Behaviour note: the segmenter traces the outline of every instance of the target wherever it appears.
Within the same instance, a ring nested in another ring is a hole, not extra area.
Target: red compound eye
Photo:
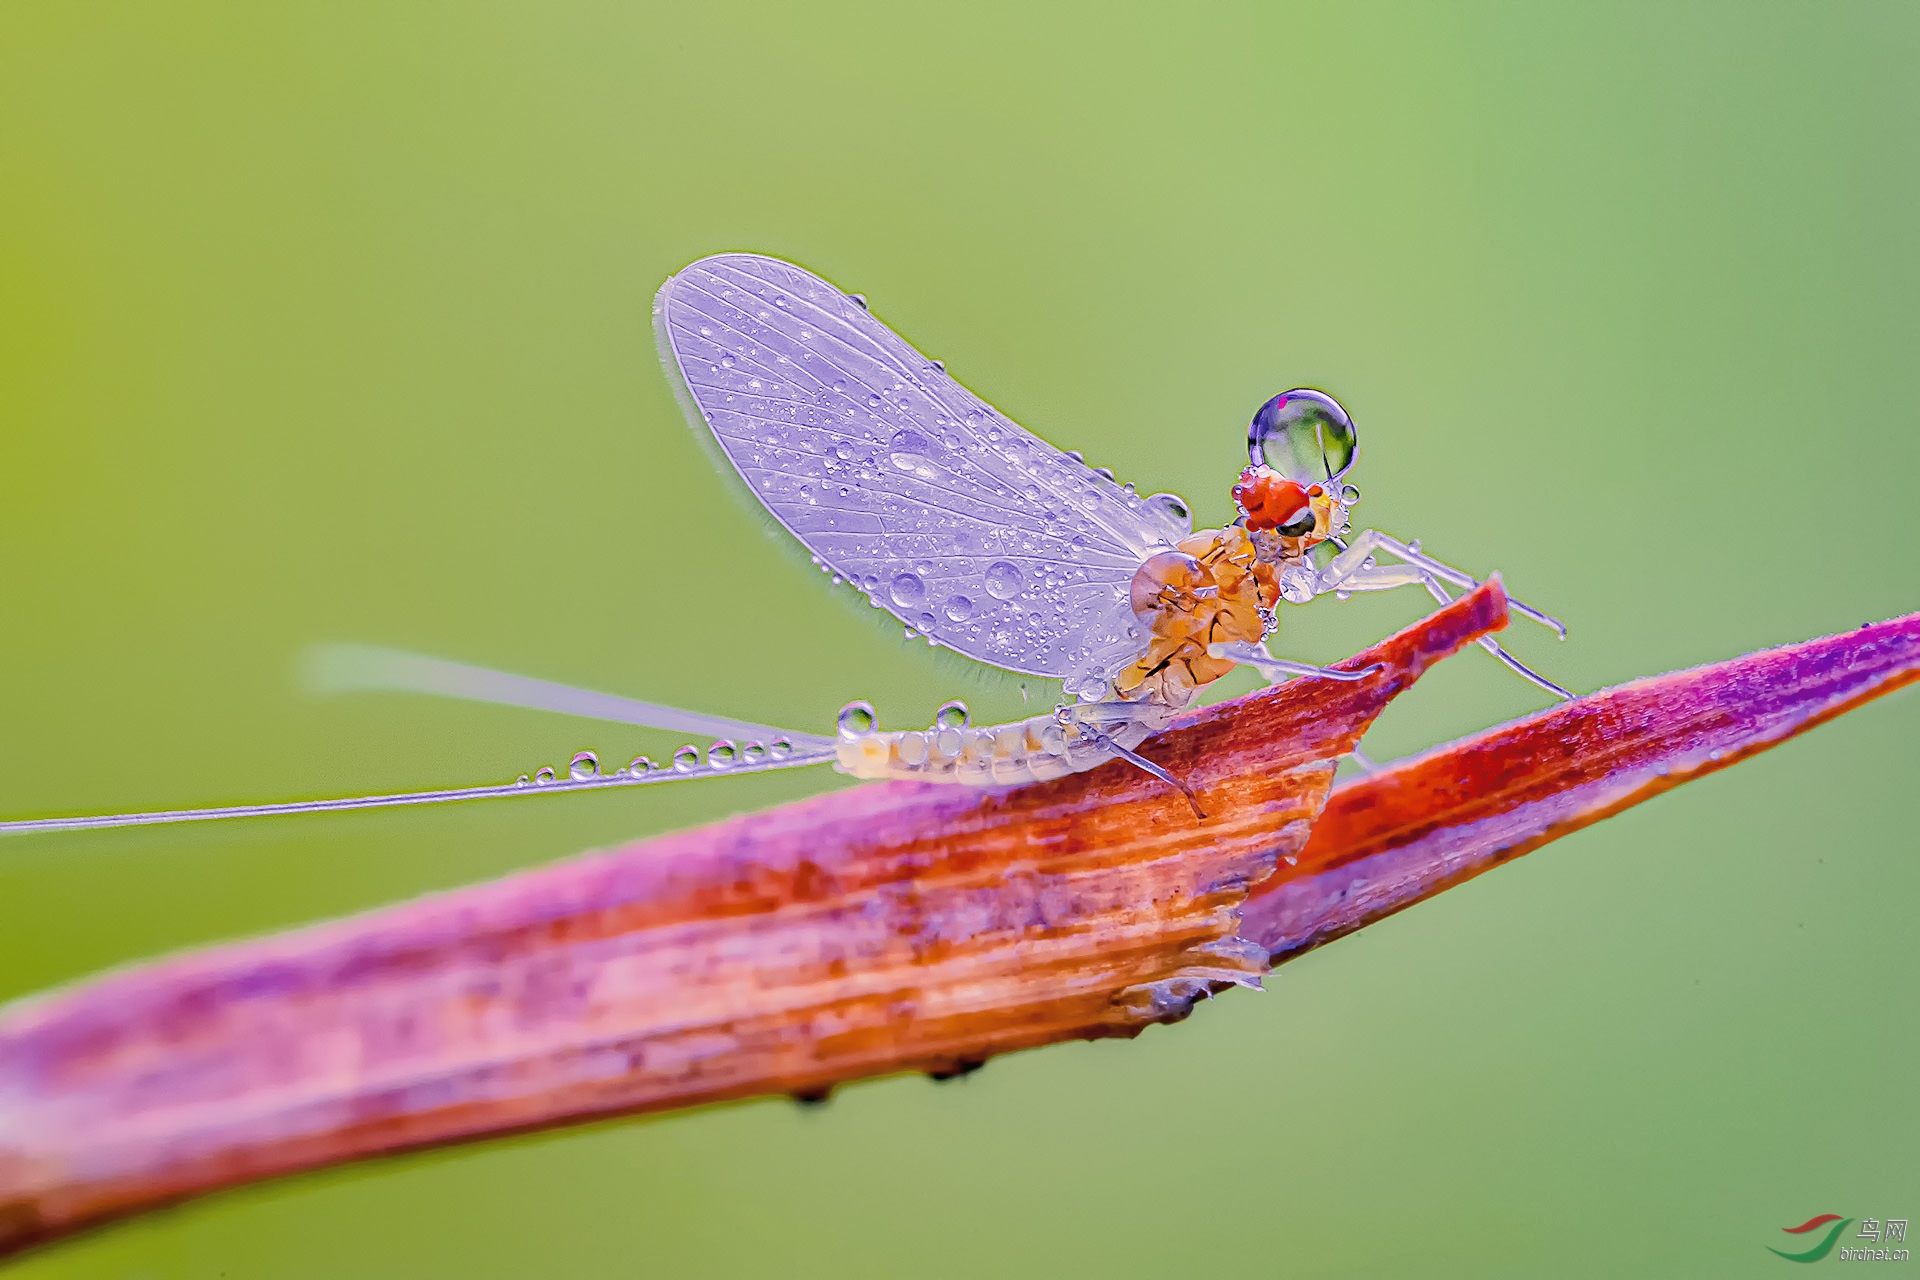
[[[1249,467],[1242,474],[1231,494],[1246,516],[1246,527],[1251,530],[1282,528],[1297,523],[1310,506],[1306,487],[1265,467]]]

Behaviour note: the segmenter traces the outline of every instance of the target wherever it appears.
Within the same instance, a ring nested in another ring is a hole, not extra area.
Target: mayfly
[[[1240,518],[1223,528],[1194,531],[1189,505],[1172,493],[1145,495],[1013,423],[871,315],[866,300],[774,257],[731,252],[699,260],[665,281],[654,302],[654,321],[663,362],[696,432],[836,584],[849,583],[901,622],[907,634],[1009,672],[1060,679],[1068,701],[1051,712],[1003,725],[972,727],[964,703],[947,703],[925,730],[883,731],[868,703],[844,707],[830,736],[705,715],[395,651],[354,647],[323,651],[317,673],[325,687],[423,692],[553,711],[703,736],[711,743],[604,771],[592,752],[575,755],[564,778],[548,768],[500,785],[324,800],[0,823],[5,833],[354,809],[620,786],[829,763],[852,776],[999,785],[1053,778],[1119,758],[1184,791],[1180,781],[1134,750],[1228,671],[1245,664],[1267,679],[1365,680],[1374,670],[1339,671],[1275,656],[1268,647],[1281,605],[1418,584],[1442,602],[1477,579],[1381,532],[1348,529],[1360,491],[1346,480],[1359,452],[1353,420],[1331,396],[1308,387],[1285,391],[1262,404],[1248,427],[1248,464],[1231,490]],[[1484,637],[1480,643],[1519,675],[1559,698],[1572,696]],[[1515,600],[1513,609],[1565,636],[1560,622]]]

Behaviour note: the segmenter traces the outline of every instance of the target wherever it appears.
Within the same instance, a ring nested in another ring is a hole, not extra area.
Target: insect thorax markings
[[[1271,632],[1288,571],[1306,563],[1304,540],[1233,525],[1192,534],[1144,561],[1131,582],[1130,604],[1147,638],[1141,653],[1110,679],[1106,696],[1017,722],[981,728],[936,725],[924,731],[865,732],[842,737],[838,751],[840,771],[864,778],[913,778],[985,785],[1022,783],[1077,773],[1114,757],[1110,743],[1131,749],[1192,702],[1199,689],[1233,670],[1234,661],[1209,656],[1208,646],[1224,642],[1256,642]]]
[[[1175,550],[1154,554],[1137,571],[1131,584],[1131,607],[1149,638],[1144,653],[1113,680],[1116,694],[1135,698],[1142,689],[1170,705],[1185,706],[1197,689],[1225,675],[1236,663],[1208,656],[1208,645],[1224,642],[1258,642],[1269,631],[1275,607],[1282,598],[1274,560],[1260,555],[1253,538],[1239,525],[1200,532],[1181,540]]]

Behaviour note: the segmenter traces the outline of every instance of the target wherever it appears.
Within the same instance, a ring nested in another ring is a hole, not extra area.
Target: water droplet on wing
[[[894,576],[889,585],[889,593],[893,602],[897,607],[905,609],[916,608],[925,601],[925,583],[919,576],[910,572],[903,572]]]
[[[985,581],[987,592],[996,599],[1007,600],[1018,594],[1022,583],[1022,575],[1018,567],[1007,561],[996,561],[986,570]]]
[[[1179,495],[1171,493],[1157,493],[1145,499],[1143,505],[1149,510],[1160,516],[1171,524],[1187,533],[1191,532],[1193,527],[1191,509]]]

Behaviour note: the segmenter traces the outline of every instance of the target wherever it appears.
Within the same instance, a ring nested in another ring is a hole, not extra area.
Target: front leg
[[[1389,536],[1370,529],[1357,536],[1316,577],[1314,593],[1383,590],[1419,583],[1442,604],[1450,603],[1453,597],[1440,585],[1442,580],[1469,589],[1479,584],[1473,577],[1423,554],[1416,545],[1403,544]],[[1513,672],[1561,700],[1571,700],[1574,694],[1521,663],[1490,636],[1482,636],[1477,642]],[[1511,609],[1552,628],[1564,639],[1565,627],[1552,617],[1510,598]],[[1371,555],[1381,550],[1406,562],[1395,565],[1368,564]]]
[[[1425,575],[1470,590],[1480,585],[1479,580],[1425,554],[1415,545],[1408,545],[1377,530],[1366,530],[1355,537],[1315,577],[1315,595],[1331,590],[1378,590],[1425,581]],[[1557,619],[1510,596],[1509,605],[1515,611],[1553,630],[1564,640],[1567,629]],[[1401,566],[1367,566],[1367,560],[1377,552],[1384,552],[1406,563]],[[1408,566],[1424,571],[1419,577],[1405,573]]]
[[[1531,669],[1512,655],[1489,636],[1482,636],[1476,642],[1503,664],[1527,681],[1565,701],[1572,701],[1575,695],[1568,690]],[[1426,583],[1429,593],[1443,606],[1452,602],[1452,596],[1441,586],[1430,578]]]

